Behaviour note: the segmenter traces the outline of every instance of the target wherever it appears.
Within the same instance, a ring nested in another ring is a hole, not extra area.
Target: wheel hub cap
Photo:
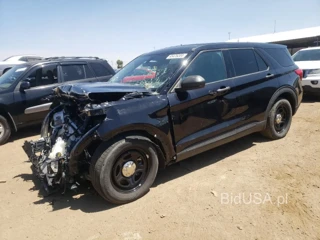
[[[2,124],[0,122],[0,139],[2,137],[4,133],[4,129]]]
[[[282,115],[281,114],[277,114],[276,117],[276,123],[279,124],[282,122]]]
[[[122,171],[123,176],[127,177],[131,177],[135,172],[136,168],[136,164],[132,161],[130,161],[126,162],[123,166]]]

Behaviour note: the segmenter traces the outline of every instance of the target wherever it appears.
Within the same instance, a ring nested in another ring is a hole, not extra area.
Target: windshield
[[[25,65],[19,65],[12,68],[3,74],[0,78],[0,90],[9,88],[25,71],[28,67]]]
[[[300,51],[293,55],[293,60],[296,61],[320,61],[320,49],[315,49],[311,50],[308,50]]]
[[[157,91],[161,86],[169,80],[176,71],[180,68],[182,64],[184,59],[186,59],[187,55],[186,53],[184,54],[163,54],[143,55],[135,59],[128,64],[111,78],[108,82],[117,83],[123,83],[128,84],[139,85],[144,87],[153,91]]]

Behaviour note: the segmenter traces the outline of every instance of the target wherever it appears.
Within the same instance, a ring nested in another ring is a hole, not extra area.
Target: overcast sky
[[[174,45],[192,43],[226,41],[228,37],[228,32],[231,32],[231,38],[236,38],[271,33],[274,29],[274,23],[276,19],[276,31],[284,31],[309,27],[320,26],[320,0],[276,0],[272,1],[262,0],[251,1],[247,0],[226,0],[222,1],[206,0],[78,0],[0,0],[0,60],[12,55],[25,54],[37,54],[43,56],[58,56],[67,55],[98,56],[106,59],[114,64],[117,59],[122,59],[125,63],[142,53]]]

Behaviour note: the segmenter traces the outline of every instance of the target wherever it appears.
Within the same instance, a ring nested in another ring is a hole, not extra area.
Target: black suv
[[[55,89],[55,99],[52,110],[43,122],[40,139],[35,142],[25,142],[24,149],[32,162],[35,170],[48,192],[58,187],[76,189],[79,180],[85,177],[90,180],[98,193],[108,201],[119,204],[133,201],[147,193],[154,181],[159,169],[210,149],[255,132],[259,132],[271,139],[282,139],[289,130],[293,116],[296,112],[302,99],[301,72],[292,60],[285,46],[272,44],[238,43],[215,43],[180,46],[163,49],[139,56],[128,64],[106,83],[86,84],[67,84]]]
[[[48,112],[51,104],[49,97],[53,89],[65,82],[83,82],[106,81],[110,79],[115,73],[107,61],[96,57],[54,57],[43,60],[31,62],[14,66],[0,77],[0,145],[6,143],[12,132],[24,127],[41,123]]]

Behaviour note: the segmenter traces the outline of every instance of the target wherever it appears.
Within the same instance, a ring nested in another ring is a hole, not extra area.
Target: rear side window
[[[102,64],[101,63],[97,63],[91,62],[93,63],[90,63],[97,77],[108,76],[108,75],[112,75],[112,72],[106,67]]]
[[[62,67],[62,71],[64,79],[65,82],[70,81],[79,80],[93,77],[93,74],[87,65],[83,65],[79,64],[80,65],[63,65]]]
[[[267,70],[268,66],[267,65],[258,53],[255,52],[256,59],[258,64],[259,71],[262,71]]]
[[[237,76],[239,76],[257,72],[259,71],[258,65],[256,60],[255,53],[252,49],[231,49],[230,52],[232,59],[236,75]]]
[[[277,61],[281,66],[286,67],[294,65],[294,63],[287,49],[288,48],[268,48],[264,49],[267,53]]]

